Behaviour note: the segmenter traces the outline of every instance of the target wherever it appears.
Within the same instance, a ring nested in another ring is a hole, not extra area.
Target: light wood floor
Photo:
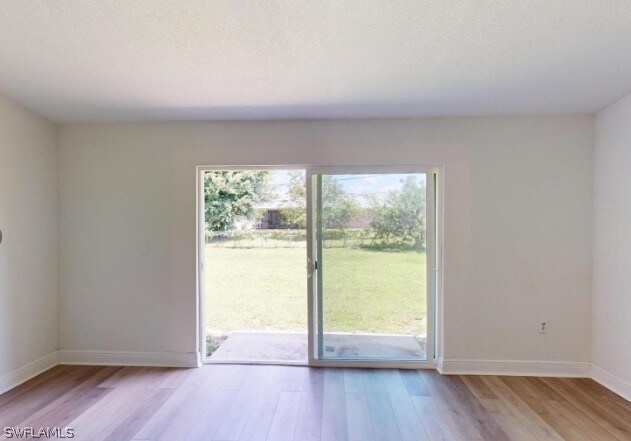
[[[591,380],[484,376],[442,376],[432,371],[368,370],[269,366],[214,365],[196,369],[139,368],[59,366],[0,396],[0,432],[6,426],[50,426],[73,427],[76,439],[93,441],[158,440],[172,441],[185,440],[355,440],[359,441],[436,440],[631,440],[631,404]]]

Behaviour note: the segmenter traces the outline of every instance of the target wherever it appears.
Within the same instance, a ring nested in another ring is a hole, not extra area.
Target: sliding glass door
[[[420,167],[390,168],[369,167],[313,170],[308,173],[310,203],[309,214],[311,245],[310,284],[313,294],[313,358],[322,364],[344,364],[355,361],[373,364],[381,362],[426,362],[434,359],[434,300],[437,266],[435,239],[435,176],[433,171]]]
[[[438,169],[421,166],[347,166],[294,168],[276,167],[199,167],[199,250],[201,347],[206,362],[289,363],[338,366],[397,367],[432,365],[435,359],[436,295],[441,280],[439,269],[437,198]],[[307,299],[305,312],[305,256],[307,260]]]

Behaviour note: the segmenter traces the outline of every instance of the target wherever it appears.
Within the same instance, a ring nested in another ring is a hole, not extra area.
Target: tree
[[[223,231],[233,228],[237,219],[244,217],[248,219],[254,219],[256,215],[256,204],[269,201],[272,195],[269,171],[210,171],[205,173],[204,182],[205,219],[209,229],[213,231]]]
[[[343,229],[346,223],[353,219],[353,216],[359,211],[360,207],[354,196],[345,192],[343,186],[331,175],[323,175],[322,180],[322,217],[323,227],[327,229]],[[298,226],[298,228],[306,228],[306,177],[304,172],[289,172],[290,178],[288,193],[288,198],[283,209],[283,214],[289,223]]]
[[[411,245],[420,250],[423,246],[425,239],[426,220],[425,215],[425,186],[418,182],[415,176],[408,176],[403,183],[401,190],[390,192],[384,203],[380,204],[376,203],[373,209],[373,219],[370,226],[375,232],[375,237],[385,242],[400,246]]]
[[[289,179],[288,189],[287,193],[288,199],[283,202],[282,214],[289,225],[295,226],[295,228],[304,229],[306,228],[306,180],[305,173],[301,171],[288,171]]]
[[[323,228],[327,229],[343,229],[346,224],[353,219],[355,215],[359,210],[359,205],[354,196],[345,192],[343,187],[332,175],[324,175],[322,178],[322,218]]]

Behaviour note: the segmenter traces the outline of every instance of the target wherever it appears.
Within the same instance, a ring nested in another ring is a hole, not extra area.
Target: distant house
[[[260,230],[277,229],[296,229],[297,227],[288,223],[287,220],[283,214],[283,209],[287,207],[281,207],[277,205],[272,205],[268,206],[260,206],[256,208],[262,212],[262,215],[257,223],[255,228]],[[353,219],[347,222],[343,228],[352,229],[368,228],[370,226],[372,219],[365,217],[366,218]]]
[[[266,207],[258,207],[263,213],[255,229],[267,230],[268,229],[287,229],[292,227],[288,224],[285,218],[282,213],[282,208],[277,206],[270,206]]]

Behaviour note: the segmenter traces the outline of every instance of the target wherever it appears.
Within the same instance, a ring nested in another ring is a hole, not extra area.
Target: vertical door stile
[[[313,176],[310,170],[307,169],[305,178],[306,188],[306,236],[307,242],[306,246],[307,258],[307,302],[308,324],[308,361],[309,365],[313,365],[316,359],[315,352],[317,348],[317,344],[314,337],[315,333],[315,316],[316,312],[315,303],[318,297],[315,293],[316,285],[314,270],[315,255],[313,246],[314,242],[314,215],[313,194],[314,190],[313,181]]]
[[[323,350],[324,342],[323,315],[323,270],[324,264],[322,256],[323,236],[322,213],[322,175],[318,174],[316,177],[316,222],[317,226],[316,231],[316,256],[317,268],[316,273],[317,297],[317,301],[318,345],[318,359],[324,359]]]

